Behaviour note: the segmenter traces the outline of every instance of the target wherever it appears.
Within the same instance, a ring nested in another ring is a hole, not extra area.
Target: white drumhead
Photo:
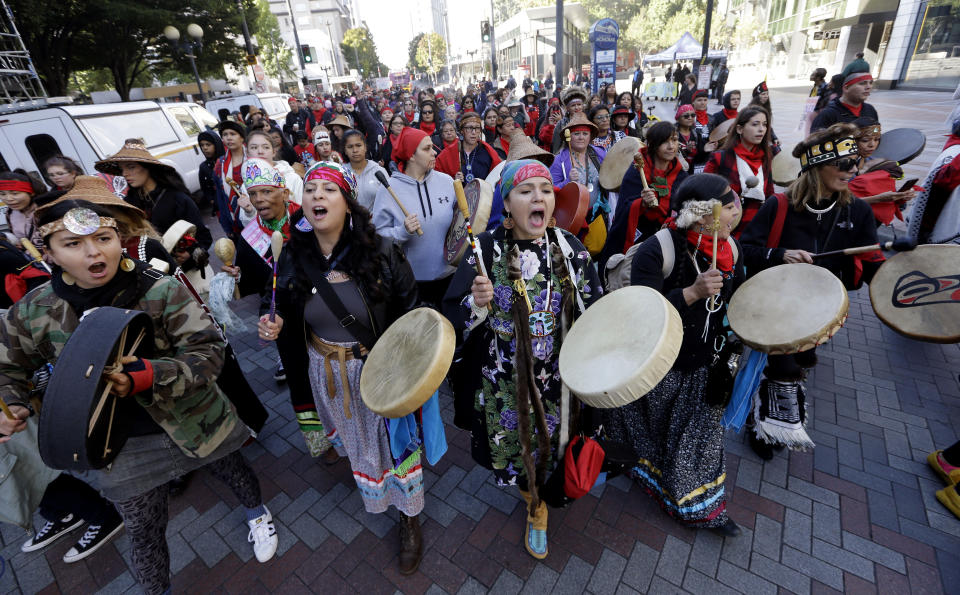
[[[731,298],[727,315],[732,330],[746,345],[770,354],[788,354],[807,350],[825,342],[837,332],[846,318],[849,305],[847,293],[841,281],[826,268],[804,263],[781,265],[762,271],[741,285]]]
[[[410,311],[394,322],[381,336],[369,354],[361,372],[360,387],[362,401],[373,412],[388,418],[403,417],[415,411],[433,395],[445,378],[453,359],[455,343],[455,332],[450,322],[435,310],[423,307]]]
[[[486,182],[495,188],[500,179],[501,173],[507,161],[502,161],[493,168],[485,179]]]
[[[585,404],[599,408],[613,408],[623,406],[643,396],[659,383],[671,368],[679,352],[683,336],[682,321],[676,309],[656,290],[643,286],[630,286],[611,292],[592,305],[574,324],[562,345],[559,360],[559,370],[563,381]]]

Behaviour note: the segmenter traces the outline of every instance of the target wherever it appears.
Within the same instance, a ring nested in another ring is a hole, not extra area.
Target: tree
[[[446,65],[446,45],[442,37],[434,31],[423,36],[419,42],[416,53],[416,60],[418,65],[425,71],[433,77]]]
[[[375,77],[379,68],[387,69],[382,64],[378,56],[376,46],[370,31],[365,26],[346,30],[340,46],[349,68],[356,68],[364,77]]]
[[[425,34],[423,33],[417,33],[408,45],[408,52],[409,58],[407,66],[410,71],[413,72],[418,68],[416,55],[420,42]]]
[[[235,0],[97,0],[61,0],[54,9],[39,6],[29,0],[9,0],[22,36],[35,62],[36,67],[50,94],[65,94],[73,71],[106,69],[112,74],[115,88],[123,100],[129,100],[130,89],[145,79],[175,71],[189,79],[191,69],[186,59],[165,40],[162,29],[170,24],[181,31],[181,41],[187,41],[186,25],[196,23],[204,29],[203,49],[197,56],[197,68],[202,76],[222,76],[224,62],[242,67],[245,50],[236,41],[240,31],[240,17]],[[256,0],[241,0],[253,33],[257,33]]]
[[[270,11],[268,2],[264,0],[257,0],[256,28],[258,32],[256,36],[259,49],[259,60],[268,76],[282,80],[295,77],[295,73],[291,66],[291,61],[293,57],[293,51],[284,41],[280,33],[279,24],[275,15]]]

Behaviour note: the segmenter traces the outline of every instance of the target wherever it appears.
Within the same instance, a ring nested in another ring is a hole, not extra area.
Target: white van
[[[264,93],[262,94],[245,94],[213,99],[206,102],[206,109],[218,120],[223,120],[232,112],[242,112],[241,106],[256,106],[266,113],[269,117],[282,127],[289,109],[289,102],[290,94]]]
[[[159,104],[151,100],[124,103],[60,106],[0,115],[0,172],[17,168],[37,172],[52,187],[40,167],[50,156],[63,155],[75,159],[88,175],[96,172],[94,164],[118,151],[126,138],[143,138],[150,151],[155,157],[173,162],[191,193],[199,190],[198,168],[203,159],[197,143],[197,134],[216,125],[215,119],[204,108],[192,103]]]

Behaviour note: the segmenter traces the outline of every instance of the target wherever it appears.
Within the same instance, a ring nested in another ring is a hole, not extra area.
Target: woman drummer
[[[752,274],[779,264],[808,263],[827,268],[850,289],[857,289],[865,282],[869,283],[884,258],[879,251],[855,256],[837,255],[814,259],[813,254],[878,243],[873,211],[867,203],[851,194],[847,185],[855,174],[859,157],[856,139],[857,128],[851,124],[838,123],[812,134],[794,147],[793,156],[801,161],[801,175],[783,194],[766,200],[742,236],[746,267]],[[774,398],[795,404],[801,423],[805,418],[803,389],[801,383],[806,371],[816,365],[815,349],[791,355],[770,355],[764,373],[768,383],[761,386],[760,396],[762,403]],[[765,460],[772,459],[774,444],[760,439],[751,431],[751,447]],[[790,445],[810,447],[812,443],[800,426],[796,431]],[[779,230],[776,221],[781,207],[787,210]]]
[[[774,194],[774,185],[771,167],[772,157],[770,119],[769,113],[761,106],[751,104],[739,114],[723,148],[713,152],[704,169],[704,173],[715,173],[727,179],[733,191],[740,195],[747,186],[747,178],[757,177],[764,196],[768,197]],[[757,211],[762,203],[755,200],[748,200],[743,205],[742,219],[734,233],[738,237]]]
[[[678,214],[666,223],[675,256],[673,269],[664,277],[664,253],[659,237],[647,238],[638,248],[631,265],[631,284],[650,287],[662,293],[679,312],[683,325],[683,340],[677,360],[662,381],[641,399],[615,409],[601,410],[607,437],[630,445],[638,462],[632,474],[659,501],[668,514],[690,527],[712,529],[724,536],[737,536],[740,528],[726,515],[725,476],[722,417],[724,404],[715,402],[715,396],[707,392],[709,369],[724,340],[723,323],[729,298],[744,279],[741,251],[730,235],[740,213],[740,201],[724,178],[713,174],[698,174],[685,179],[671,198],[671,208]],[[715,232],[713,206],[721,204],[719,227]],[[715,269],[711,266],[714,253],[717,257]],[[717,295],[715,306],[707,301]]]
[[[11,406],[17,422],[0,415],[0,434],[23,431],[28,414],[29,372],[46,363],[56,366],[58,357],[70,357],[62,349],[87,311],[102,306],[142,310],[151,316],[155,330],[154,357],[145,359],[125,357],[122,371],[104,375],[113,383],[112,392],[133,402],[120,419],[130,436],[108,469],[85,472],[84,477],[117,507],[131,542],[133,572],[144,591],[152,595],[167,592],[170,586],[170,558],[164,534],[167,522],[167,482],[181,474],[205,466],[228,485],[245,508],[254,552],[260,562],[268,561],[277,549],[277,538],[270,513],[263,504],[258,480],[238,450],[251,433],[239,420],[231,403],[212,380],[219,375],[225,347],[216,329],[192,297],[174,278],[152,274],[143,263],[124,257],[115,221],[103,207],[84,200],[67,200],[45,210],[38,221],[46,249],[54,263],[52,282],[27,295],[8,311],[0,326],[0,394]]]
[[[468,341],[480,346],[469,351],[477,356],[468,364],[475,373],[470,402],[457,402],[457,417],[471,423],[473,459],[492,470],[499,486],[518,486],[527,503],[526,550],[538,560],[547,557],[547,508],[538,495],[544,475],[556,461],[561,417],[574,411],[561,412],[561,385],[558,368],[562,322],[570,318],[561,314],[590,304],[601,296],[601,286],[588,252],[574,236],[551,225],[555,201],[551,172],[539,161],[524,159],[506,163],[499,182],[506,215],[502,224],[491,232],[482,233],[478,239],[489,278],[475,274],[476,255],[463,259],[444,299],[443,310],[458,331],[470,330]],[[530,379],[528,386],[517,382],[517,377]],[[536,413],[530,415],[531,402]]]
[[[355,178],[343,165],[320,161],[306,172],[302,212],[295,215],[289,243],[279,261],[275,323],[264,314],[258,327],[261,339],[276,342],[286,368],[293,406],[311,454],[316,457],[326,452],[332,442],[340,454],[348,456],[367,513],[384,513],[391,504],[400,512],[401,546],[399,556],[400,573],[406,575],[417,571],[422,551],[419,515],[424,506],[423,479],[419,450],[400,462],[393,458],[383,418],[367,409],[360,395],[361,355],[373,345],[362,345],[329,305],[317,284],[328,284],[347,311],[377,337],[395,320],[417,305],[417,285],[411,268],[398,245],[376,234],[368,211],[358,204]],[[265,297],[264,310],[269,307],[269,298]]]

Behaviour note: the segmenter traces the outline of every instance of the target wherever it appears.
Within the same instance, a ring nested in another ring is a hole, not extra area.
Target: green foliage
[[[86,0],[61,0],[54,8],[39,6],[31,0],[9,0],[8,4],[14,12],[18,28],[33,59],[37,70],[51,95],[65,94],[68,90],[72,72],[106,69],[113,76],[115,89],[125,101],[129,98],[130,89],[146,79],[164,76],[171,70],[182,73],[189,80],[191,70],[188,60],[162,37],[164,27],[171,24],[181,31],[181,41],[187,41],[187,24],[196,23],[204,30],[203,49],[197,56],[197,66],[201,76],[223,76],[222,64],[227,63],[242,67],[245,50],[234,41],[240,34],[241,18],[234,0]],[[256,0],[241,0],[252,34],[258,31]]]
[[[412,73],[418,69],[416,56],[419,44],[425,33],[419,33],[408,43],[408,55],[409,57],[407,67]]]
[[[293,51],[283,40],[280,33],[279,24],[276,17],[269,9],[269,4],[264,0],[257,0],[256,15],[257,43],[259,47],[259,61],[268,76],[282,80],[295,77],[296,74],[291,66],[291,60],[294,56]]]
[[[418,44],[416,54],[416,63],[422,70],[433,76],[445,66],[446,62],[446,46],[442,37],[434,32],[423,35]]]
[[[377,76],[378,66],[383,74],[389,70],[380,62],[377,52],[376,46],[371,33],[365,26],[347,30],[340,45],[341,49],[349,67],[358,69],[362,75],[366,77]]]

